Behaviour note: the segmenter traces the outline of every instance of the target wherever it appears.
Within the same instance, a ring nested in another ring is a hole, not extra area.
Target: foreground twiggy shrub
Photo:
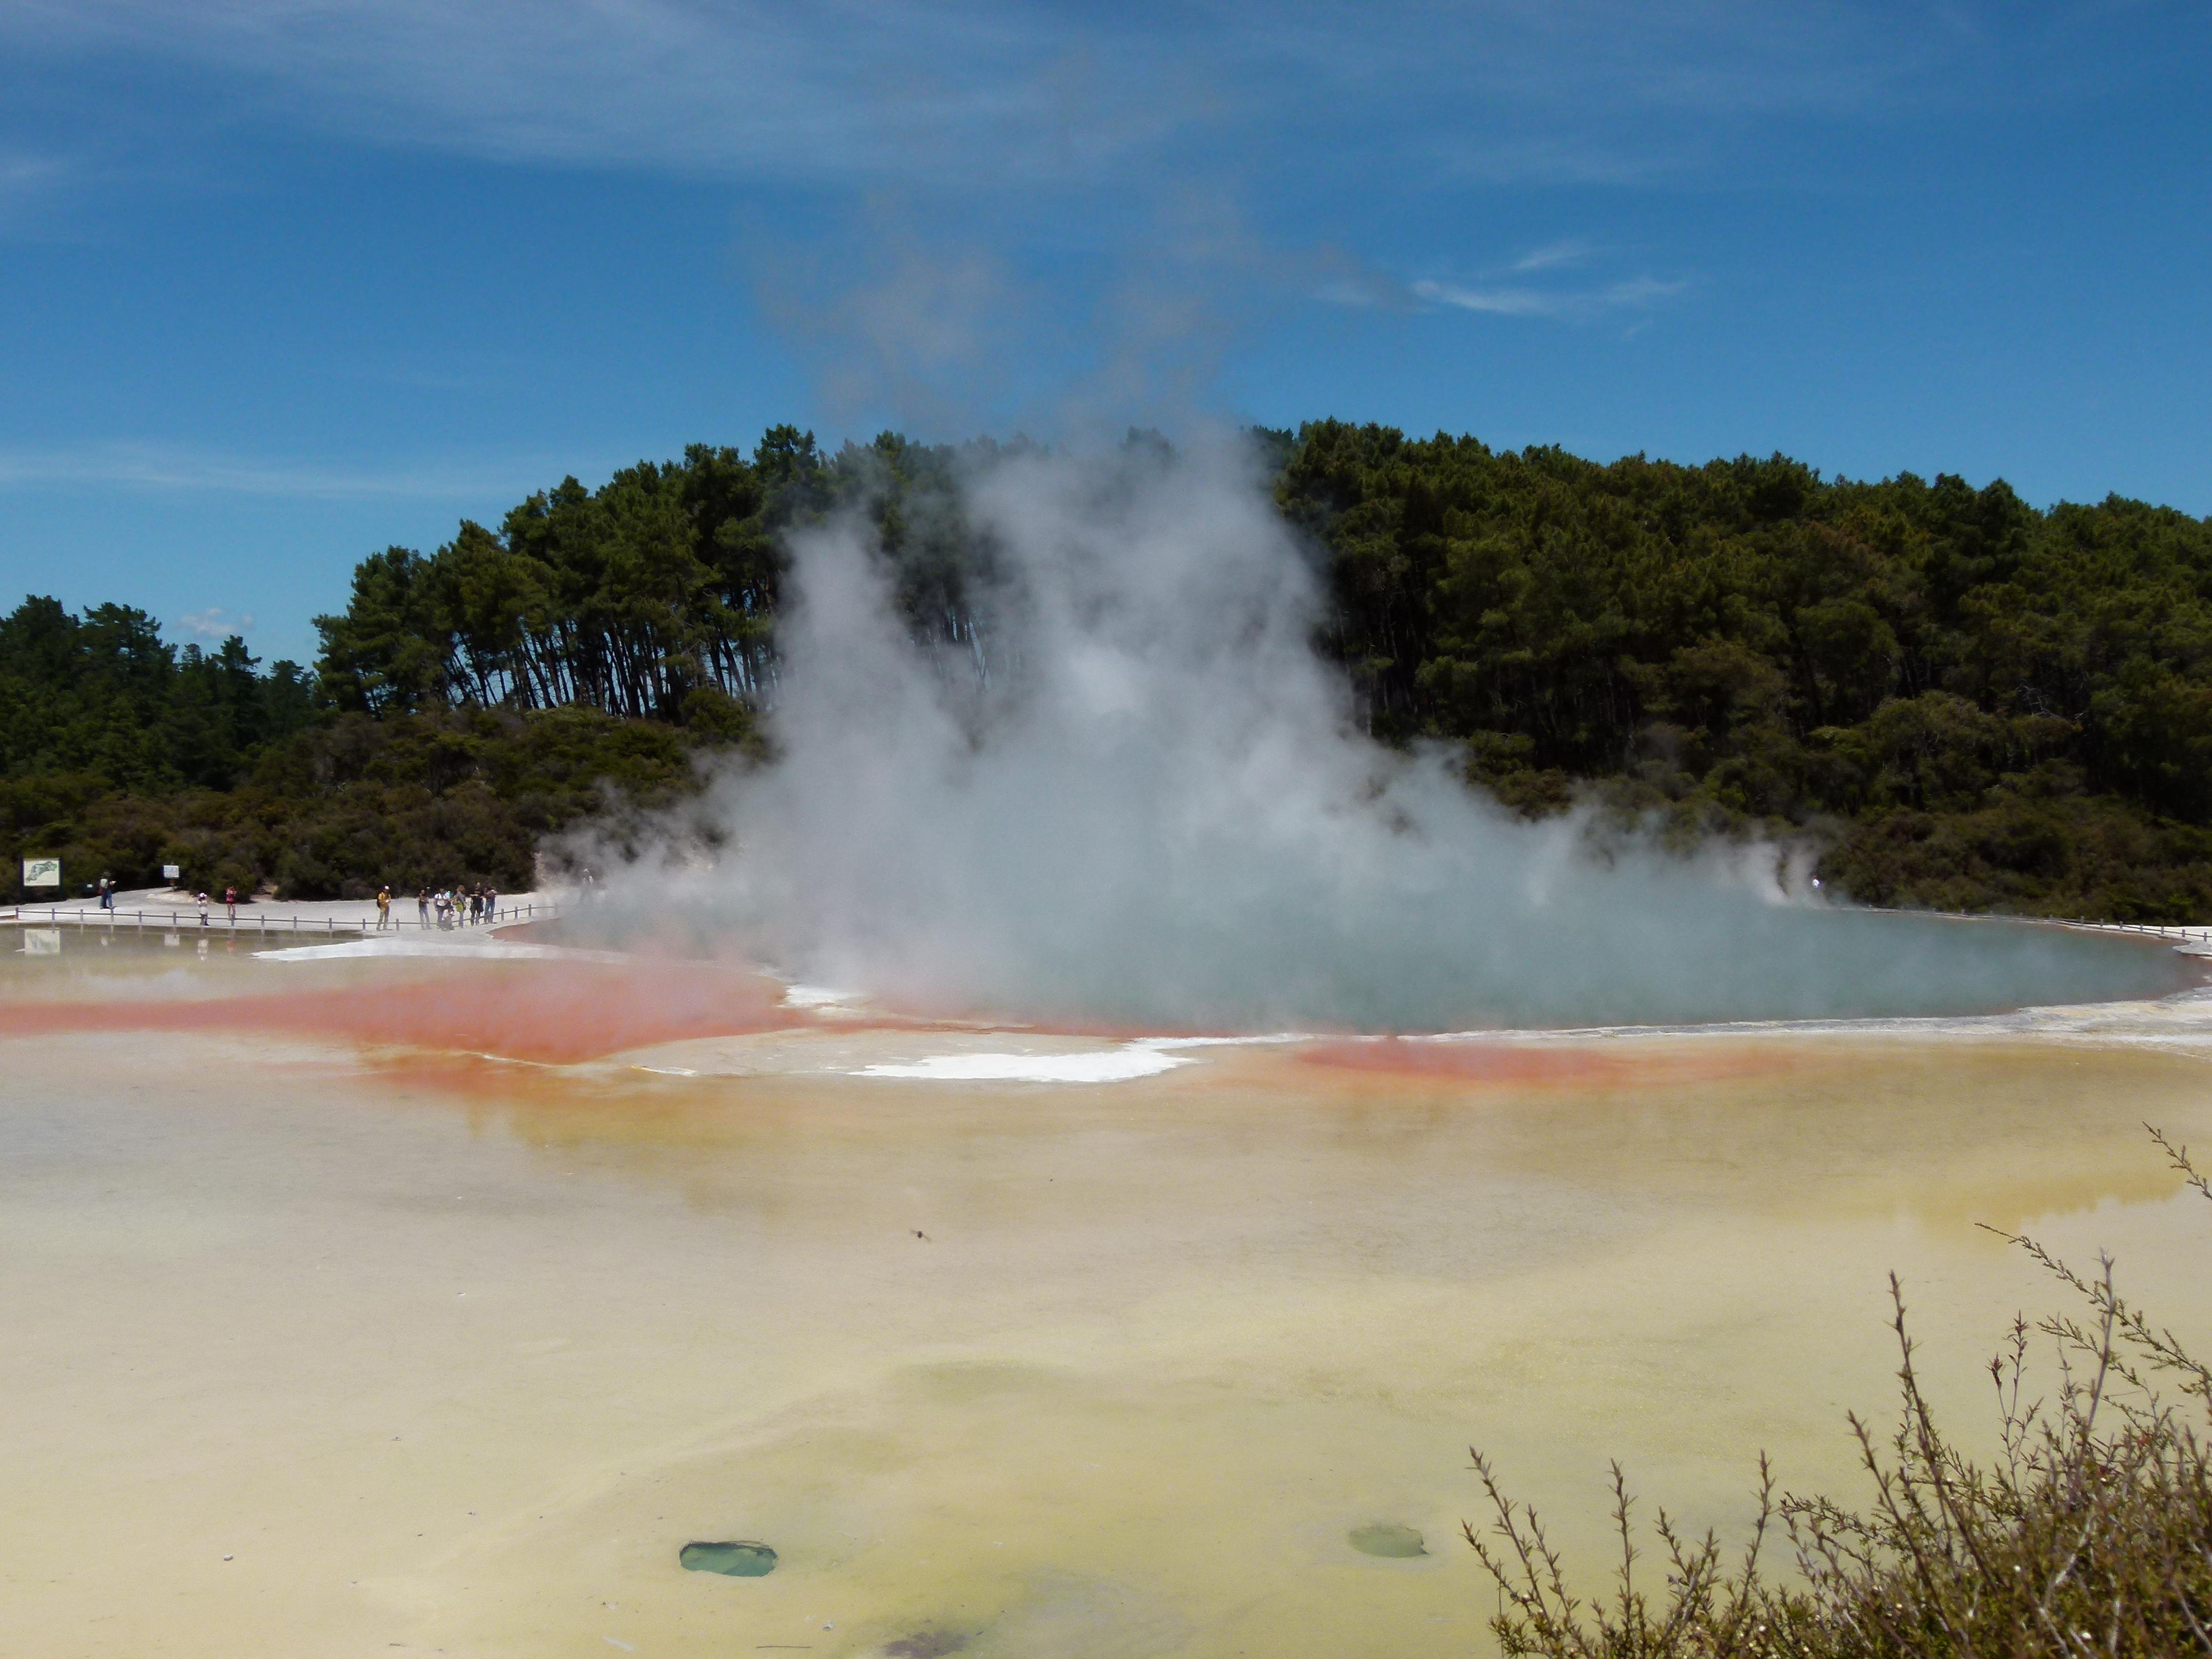
[[[1915,1367],[1900,1286],[1892,1275],[1901,1401],[1899,1424],[1886,1441],[1855,1416],[1850,1419],[1875,1490],[1870,1507],[1853,1510],[1826,1497],[1778,1498],[1763,1455],[1753,1540],[1731,1569],[1715,1536],[1684,1537],[1661,1510],[1655,1530],[1665,1555],[1664,1591],[1646,1594],[1624,1475],[1613,1465],[1613,1521],[1622,1554],[1610,1595],[1586,1601],[1575,1594],[1534,1510],[1510,1500],[1480,1452],[1474,1462],[1493,1511],[1488,1529],[1462,1528],[1501,1593],[1492,1626],[1506,1655],[1559,1659],[1672,1659],[1675,1656],[2004,1656],[2008,1659],[2212,1654],[2212,1469],[2205,1432],[2212,1424],[2212,1371],[2114,1291],[2109,1257],[2086,1278],[2030,1238],[2004,1234],[2080,1297],[2085,1311],[2015,1324],[1990,1369],[1999,1405],[2000,1446],[1987,1467],[1970,1462],[1937,1428]],[[2055,1399],[2023,1397],[2027,1355],[2037,1331],[2055,1343],[2059,1370]],[[1777,1519],[1795,1550],[1797,1583],[1777,1585],[1760,1577],[1760,1550]],[[2155,1128],[2151,1136],[2192,1188],[2212,1200],[2212,1183]]]

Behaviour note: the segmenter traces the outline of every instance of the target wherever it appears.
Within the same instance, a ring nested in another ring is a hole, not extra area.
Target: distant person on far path
[[[495,888],[487,884],[484,892],[484,908],[487,921],[495,921],[496,915],[496,902],[498,895]]]
[[[418,925],[426,929],[429,925],[430,916],[430,900],[428,889],[418,890]]]
[[[197,902],[200,927],[204,928],[210,927],[210,899],[207,891],[202,890],[197,895]]]
[[[100,879],[99,887],[99,902],[101,908],[112,911],[114,908],[115,884],[110,875],[103,874]]]
[[[380,888],[376,896],[378,915],[377,931],[385,931],[390,924],[392,899],[389,885],[386,884]]]
[[[237,894],[234,885],[226,886],[224,899],[227,910],[227,918],[229,923],[234,925],[236,920]]]

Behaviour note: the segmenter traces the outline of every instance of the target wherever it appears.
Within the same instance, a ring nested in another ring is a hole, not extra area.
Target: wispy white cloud
[[[52,188],[62,180],[67,171],[66,163],[58,156],[0,149],[0,200],[9,199]]]
[[[512,490],[518,477],[536,477],[543,464],[465,466],[441,465],[362,470],[309,461],[239,456],[164,444],[107,443],[45,449],[0,449],[0,489],[97,486],[148,490],[205,491],[279,498],[470,500]]]
[[[1643,310],[1684,293],[1690,284],[1682,280],[1662,280],[1648,276],[1638,276],[1606,285],[1592,295],[1601,309],[1621,309]]]
[[[1687,289],[1687,282],[1639,276],[1590,286],[1564,288],[1513,282],[1465,283],[1424,278],[1399,288],[1372,280],[1364,284],[1340,284],[1322,291],[1319,297],[1356,305],[1395,304],[1411,309],[1455,309],[1501,317],[1587,323],[1615,313],[1645,313]],[[1531,269],[1518,262],[1510,270],[1519,274]]]
[[[1577,239],[1570,239],[1534,249],[1513,261],[1510,269],[1517,275],[1582,265],[1588,262],[1595,251],[1588,242]]]
[[[957,174],[976,182],[1099,167],[1179,128],[1209,101],[1178,67],[1175,43],[1134,30],[1085,30],[1033,12],[984,3],[912,7],[847,0],[793,7],[750,0],[80,0],[69,6],[19,5],[0,13],[0,37],[62,55],[136,56],[236,76],[249,94],[240,108],[384,144],[453,149],[501,160],[622,166],[800,180]]]
[[[1477,0],[1444,9],[1424,0],[1311,0],[1291,9],[1232,4],[1098,9],[997,0],[822,0],[803,7],[758,0],[21,0],[0,9],[0,41],[45,53],[139,57],[234,76],[239,106],[384,144],[424,144],[501,159],[651,167],[788,179],[926,179],[957,185],[1126,177],[1170,148],[1210,143],[1249,156],[1267,131],[1390,143],[1406,161],[1517,178],[1623,177],[1664,166],[1715,121],[1783,112],[1850,112],[1935,95],[1973,79],[1996,0],[1960,0],[1931,16],[1851,0],[1709,0],[1659,7],[1633,0]]]
[[[234,613],[218,606],[211,606],[201,611],[185,614],[175,619],[174,627],[200,637],[219,641],[234,635],[243,635],[252,629],[254,618],[251,613]]]
[[[0,231],[15,232],[32,223],[47,204],[69,185],[75,169],[66,158],[52,153],[0,147]]]
[[[1476,288],[1424,279],[1410,285],[1410,292],[1419,300],[1435,305],[1508,317],[1557,317],[1565,314],[1566,297],[1527,288],[1499,287]]]
[[[1956,0],[1934,15],[1919,8],[1907,19],[1878,0],[1804,0],[1783,7],[1757,0],[1698,0],[1656,5],[1646,0],[1477,0],[1445,9],[1413,0],[1337,0],[1302,9],[1303,27],[1282,28],[1279,18],[1252,12],[1254,31],[1264,31],[1318,76],[1421,95],[1442,88],[1457,89],[1462,106],[1480,100],[1522,107],[1578,107],[1592,115],[1682,107],[1705,114],[1865,108],[1929,93],[1931,74],[1976,45],[1982,17],[2000,14],[1999,0]]]

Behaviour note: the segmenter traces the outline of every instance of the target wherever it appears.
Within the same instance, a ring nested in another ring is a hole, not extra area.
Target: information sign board
[[[61,884],[61,863],[59,858],[25,858],[22,862],[22,885],[26,888],[59,888]]]

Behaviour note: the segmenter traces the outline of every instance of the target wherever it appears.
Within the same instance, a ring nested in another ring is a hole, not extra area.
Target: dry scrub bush
[[[1853,1510],[1826,1497],[1778,1498],[1763,1455],[1753,1540],[1731,1570],[1714,1534],[1688,1539],[1661,1511],[1655,1528],[1666,1558],[1664,1594],[1648,1595],[1636,1572],[1638,1555],[1625,1477],[1613,1465],[1613,1522],[1622,1555],[1610,1595],[1587,1602],[1576,1595],[1534,1510],[1509,1500],[1479,1452],[1474,1462],[1494,1514],[1487,1533],[1462,1528],[1501,1593],[1492,1627],[1505,1654],[1551,1659],[1826,1658],[1830,1656],[2005,1656],[2005,1659],[2212,1654],[2212,1482],[2205,1431],[2212,1420],[2212,1371],[2114,1291],[2109,1257],[2086,1278],[2030,1238],[2002,1233],[2081,1297],[2083,1311],[2015,1324],[1990,1369],[2000,1407],[2001,1449],[1990,1467],[1973,1464],[1937,1428],[1916,1370],[1900,1287],[1891,1279],[1899,1353],[1900,1422],[1885,1442],[1854,1415],[1850,1420],[1875,1491],[1870,1509]],[[2059,1364],[2056,1399],[2023,1399],[2027,1355],[2036,1331],[2052,1340]],[[1759,1575],[1759,1550],[1778,1518],[1795,1549],[1797,1582],[1771,1584]],[[2155,1128],[2150,1134],[2191,1188],[2212,1200],[2212,1183]]]

